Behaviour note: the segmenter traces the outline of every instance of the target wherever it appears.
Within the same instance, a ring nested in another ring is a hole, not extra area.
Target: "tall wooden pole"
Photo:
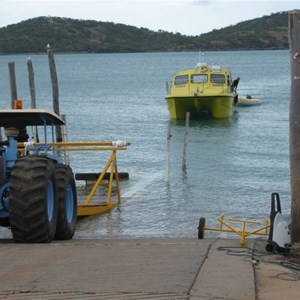
[[[32,61],[30,57],[29,56],[27,63],[28,75],[30,91],[31,99],[31,108],[35,109],[36,107],[36,95],[35,88],[34,73]],[[33,126],[32,129],[34,137],[34,141],[39,142],[38,131],[36,126]]]
[[[34,74],[32,62],[31,58],[29,56],[27,63],[28,75],[30,91],[31,99],[31,108],[35,109],[36,107],[36,98],[35,87]]]
[[[186,120],[185,127],[184,144],[183,156],[182,165],[182,169],[185,173],[186,169],[187,152],[188,142],[189,127],[190,113],[191,112],[186,112]]]
[[[171,125],[169,120],[168,124],[167,133],[167,149],[166,166],[166,178],[168,184],[170,180],[170,141],[172,136],[171,133]]]
[[[290,112],[290,159],[291,193],[291,236],[293,242],[300,242],[300,10],[289,11],[289,39],[290,47],[291,69],[291,89]]]
[[[10,62],[8,63],[9,73],[10,84],[11,94],[11,108],[14,108],[14,101],[18,99],[17,94],[16,78],[15,75],[15,64],[14,62]]]
[[[59,106],[59,95],[58,82],[56,68],[53,52],[51,47],[48,43],[47,47],[47,51],[49,63],[50,72],[52,84],[52,85],[53,107],[54,111],[57,115],[60,115]],[[60,126],[56,126],[56,138],[57,142],[62,142],[62,135],[61,128]]]

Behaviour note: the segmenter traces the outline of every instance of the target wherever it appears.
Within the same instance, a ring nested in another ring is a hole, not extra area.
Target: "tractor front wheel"
[[[55,239],[61,240],[65,240],[70,239],[73,237],[75,230],[77,218],[77,195],[75,182],[74,177],[72,170],[69,166],[61,164],[57,164],[55,168],[56,170],[56,176],[58,196],[58,213],[57,224],[56,228]]]
[[[17,159],[11,173],[11,182],[9,194],[10,202],[9,206],[11,230],[15,241],[20,242],[50,242],[53,240],[56,228],[57,218],[57,195],[55,167],[54,161],[44,156],[30,155]]]

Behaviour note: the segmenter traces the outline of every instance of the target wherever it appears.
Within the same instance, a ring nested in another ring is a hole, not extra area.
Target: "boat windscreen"
[[[210,79],[212,83],[224,84],[225,82],[225,76],[222,74],[211,74],[211,79]]]
[[[191,83],[206,83],[208,79],[208,76],[205,74],[193,74],[191,77]]]
[[[180,76],[176,76],[175,79],[175,85],[180,85],[187,84],[188,82],[188,75],[178,75]]]

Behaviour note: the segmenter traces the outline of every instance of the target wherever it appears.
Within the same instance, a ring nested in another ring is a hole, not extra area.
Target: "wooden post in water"
[[[30,91],[31,99],[31,108],[35,109],[36,107],[36,98],[35,87],[34,74],[32,62],[31,58],[29,57],[27,61],[27,65],[29,82]],[[36,126],[33,126],[32,129],[34,137],[34,141],[39,142],[38,131]]]
[[[290,112],[290,163],[291,197],[291,236],[293,242],[300,242],[300,10],[289,11],[289,39],[290,47],[291,69],[291,89]]]
[[[59,106],[59,97],[58,82],[56,68],[53,52],[51,47],[48,43],[47,47],[47,51],[49,63],[50,72],[52,84],[53,107],[55,113],[59,115],[60,115]],[[61,142],[62,140],[61,126],[56,126],[56,138],[57,142]]]
[[[185,127],[184,144],[183,156],[182,165],[182,170],[185,171],[186,171],[186,166],[187,154],[188,138],[189,130],[189,126],[190,112],[186,112],[186,120]]]
[[[172,136],[171,133],[171,128],[170,121],[168,122],[167,135],[167,149],[166,166],[166,179],[169,184],[170,176],[170,141]]]
[[[30,91],[31,99],[31,108],[35,109],[36,107],[36,96],[35,89],[34,74],[32,62],[31,58],[29,57],[27,61],[28,74],[29,82]]]
[[[17,94],[16,78],[15,75],[15,64],[14,62],[10,62],[8,63],[9,73],[10,84],[11,94],[11,108],[14,108],[14,101],[18,99]]]
[[[62,141],[64,142],[68,142],[68,135],[67,126],[66,117],[64,114],[61,116],[65,123],[65,125],[61,126],[62,132]],[[70,160],[69,153],[68,151],[64,151],[64,161],[66,165],[70,165]]]

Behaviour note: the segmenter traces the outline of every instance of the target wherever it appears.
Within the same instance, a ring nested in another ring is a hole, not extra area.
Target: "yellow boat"
[[[214,66],[210,67],[205,63],[202,62],[197,64],[197,67],[193,69],[181,71],[174,75],[171,85],[167,84],[167,93],[166,100],[171,120],[172,119],[185,119],[187,112],[194,113],[209,112],[213,118],[227,118],[231,116],[233,112],[233,106],[238,97],[237,92],[233,90],[232,85],[231,71],[228,69],[224,69],[219,66]]]

